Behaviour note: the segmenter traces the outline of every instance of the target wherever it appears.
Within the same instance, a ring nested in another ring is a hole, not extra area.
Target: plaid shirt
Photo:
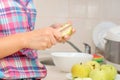
[[[2,37],[17,33],[26,32],[30,31],[34,29],[35,20],[36,16],[36,11],[32,0],[0,0],[0,37]],[[47,72],[45,66],[40,63],[37,57],[37,54],[35,50],[29,49],[23,49],[17,52],[12,55],[6,57],[2,59],[0,59],[0,72],[3,72],[4,76],[3,79],[8,79],[6,80],[13,79],[11,80],[15,79],[30,78],[41,78],[45,77]],[[3,54],[5,53],[0,53]]]

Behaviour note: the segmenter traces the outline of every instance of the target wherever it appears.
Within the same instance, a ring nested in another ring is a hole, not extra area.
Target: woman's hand
[[[36,30],[34,30],[29,32],[19,33],[15,34],[0,38],[0,47],[2,47],[0,51],[0,53],[4,53],[5,54],[0,54],[0,58],[1,58],[11,55],[20,50],[24,48],[28,48],[40,50],[43,50],[51,47],[57,43],[59,38],[60,38],[61,34],[59,31],[50,27],[45,27],[47,28],[43,28]]]
[[[63,38],[62,34],[63,33],[59,31],[59,30],[61,26],[61,24],[54,24],[56,25],[51,25],[53,26],[43,28],[29,32],[26,33],[28,34],[23,37],[27,37],[26,38],[24,42],[25,42],[25,47],[28,48],[36,49],[43,50],[51,47],[57,43],[61,43],[67,41],[70,37],[71,35],[65,35]],[[75,29],[72,30],[72,34],[76,31],[75,30]]]
[[[26,33],[28,34],[23,37],[26,37],[25,42],[26,47],[29,48],[43,50],[51,47],[57,43],[58,42],[57,39],[59,39],[61,35],[60,34],[58,31],[50,27],[45,27],[47,28],[43,28],[36,30]]]
[[[54,25],[54,27],[49,27],[43,28],[36,30],[31,31],[29,32],[19,33],[15,34],[0,38],[0,47],[2,47],[0,51],[0,53],[4,53],[5,54],[0,54],[0,58],[1,58],[11,55],[16,52],[24,48],[28,48],[40,50],[43,50],[51,47],[57,43],[64,42],[70,38],[70,35],[67,35],[63,37],[62,34],[63,33],[59,31],[59,27],[60,29],[61,25]],[[76,32],[75,31],[73,28],[72,33]]]
[[[73,28],[72,29],[72,30],[70,34],[70,35],[66,35],[62,36],[61,34],[61,36],[58,40],[58,42],[65,42],[70,39],[71,35],[72,35],[74,34],[76,30]],[[61,30],[60,32],[61,27],[65,24],[54,24],[50,26],[54,29],[56,29],[62,34]],[[71,25],[73,24],[70,22],[65,23]]]

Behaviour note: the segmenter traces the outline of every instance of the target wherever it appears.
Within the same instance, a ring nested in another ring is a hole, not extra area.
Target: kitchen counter
[[[67,73],[60,71],[56,68],[54,64],[50,55],[51,54],[44,53],[46,54],[40,54],[39,57],[40,62],[46,66],[47,70],[47,77],[46,75],[45,79],[41,79],[44,80],[68,80],[66,77],[66,75]]]
[[[66,76],[67,73],[58,70],[53,63],[52,58],[51,58],[50,54],[42,54],[39,56],[40,61],[42,64],[45,64],[46,68],[47,68],[47,76],[43,79],[42,80],[68,80]],[[119,78],[120,78],[120,75],[119,75]],[[116,79],[116,80],[119,80],[119,79]],[[120,74],[120,73],[119,74]]]
[[[68,80],[66,77],[66,75],[67,73],[59,71],[54,65],[46,65],[48,74],[47,75],[45,78],[45,79],[42,80]]]

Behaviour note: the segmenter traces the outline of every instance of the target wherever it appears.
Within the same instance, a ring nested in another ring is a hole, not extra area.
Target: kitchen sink
[[[51,53],[46,53],[38,55],[39,57],[40,62],[45,65],[54,65],[52,58],[50,54]]]
[[[45,65],[54,65],[53,60],[49,59],[45,59],[47,60],[41,60],[40,62]]]

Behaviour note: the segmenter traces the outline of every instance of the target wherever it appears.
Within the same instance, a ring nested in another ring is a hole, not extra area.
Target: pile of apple
[[[87,62],[83,64],[82,63],[73,65],[72,69],[71,70],[72,75],[73,79],[74,80],[115,80],[115,78],[117,74],[117,70],[113,65],[105,64],[100,65],[98,62],[94,61],[90,61],[88,62]]]

